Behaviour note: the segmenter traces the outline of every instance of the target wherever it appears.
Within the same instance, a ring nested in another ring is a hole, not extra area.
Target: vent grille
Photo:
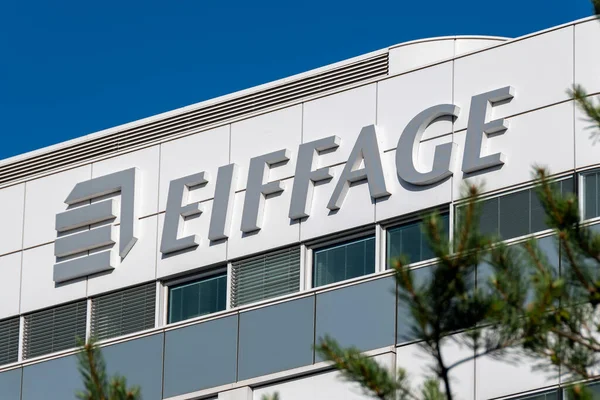
[[[174,136],[178,134],[272,107],[376,77],[388,75],[388,52],[376,56],[314,75],[257,92],[172,116],[97,138],[78,143],[67,147],[0,166],[0,184],[9,182],[40,173],[57,169],[95,158]]]
[[[19,332],[20,318],[16,317],[17,318],[8,319],[0,322],[0,365],[2,365],[18,361]]]
[[[156,284],[154,282],[144,285],[98,297],[92,300],[92,312],[91,325],[92,335],[95,339],[100,340],[106,339],[154,328],[155,322]]]
[[[294,247],[232,263],[232,276],[231,303],[234,307],[299,291],[300,279],[300,247]]]
[[[78,339],[85,340],[86,331],[87,301],[83,300],[78,302],[54,308],[33,313],[25,316],[24,339],[23,337],[24,344],[23,348],[24,354],[24,358],[30,358],[67,349],[76,347],[78,344]]]

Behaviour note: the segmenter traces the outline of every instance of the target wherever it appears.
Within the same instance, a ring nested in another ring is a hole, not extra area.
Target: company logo
[[[56,230],[59,236],[56,240],[54,249],[57,262],[54,266],[54,282],[61,282],[113,269],[116,264],[117,251],[113,248],[117,240],[115,231],[119,230],[119,244],[118,255],[123,259],[135,244],[137,240],[137,219],[136,204],[139,197],[137,192],[136,179],[140,174],[136,167],[93,179],[77,184],[64,202],[71,207],[86,202],[90,204],[68,210],[56,215]],[[117,199],[100,200],[95,203],[93,199],[120,192],[120,224],[118,228],[112,223],[117,217]],[[59,262],[72,255],[88,251],[87,256]],[[107,221],[111,223],[98,227],[93,226]]]
[[[139,198],[139,172],[132,168],[77,184],[64,202],[70,206],[79,206],[56,215],[56,229],[59,236],[55,243],[54,282],[61,282],[114,269],[117,263],[115,245],[118,241],[118,254],[123,260],[137,241],[136,227],[138,220],[136,205]],[[457,143],[440,144],[435,149],[431,170],[423,172],[416,167],[416,159],[423,134],[430,125],[441,119],[460,118],[460,108],[452,104],[441,104],[426,109],[412,119],[401,134],[396,150],[396,171],[399,179],[409,184],[420,186],[434,185],[450,177],[454,172]],[[508,128],[508,120],[491,118],[493,106],[511,101],[515,95],[512,86],[472,96],[461,171],[468,174],[495,167],[500,169],[506,160],[505,154],[490,152],[488,138],[505,132]],[[333,211],[340,209],[352,184],[365,182],[373,199],[389,196],[385,181],[378,141],[377,126],[372,125],[363,127],[336,184],[326,207]],[[198,246],[203,239],[196,235],[183,236],[185,219],[202,214],[204,210],[200,202],[188,203],[189,190],[207,184],[211,179],[207,172],[203,171],[170,181],[160,248],[162,255]],[[268,196],[287,190],[282,181],[269,181],[270,170],[288,162],[291,157],[290,149],[282,149],[250,159],[240,230],[246,234],[260,230]],[[332,136],[299,145],[288,217],[292,220],[309,218],[312,204],[312,195],[315,183],[334,179],[328,167],[319,168],[318,158],[324,152],[336,151],[342,141],[338,136]],[[229,164],[218,169],[208,235],[211,242],[229,239],[231,226],[231,217],[238,172],[237,164]],[[115,199],[101,200],[97,198],[120,192],[120,220],[118,240],[113,222],[117,217],[117,203]],[[87,251],[87,256],[71,259],[66,258]],[[92,225],[107,221],[111,222],[96,228]],[[81,206],[87,200],[90,204]]]

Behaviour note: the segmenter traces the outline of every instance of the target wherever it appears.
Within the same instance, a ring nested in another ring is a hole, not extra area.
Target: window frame
[[[229,284],[230,286],[229,262],[228,264],[205,270],[206,271],[198,271],[192,274],[166,280],[162,282],[164,298],[164,313],[162,317],[163,326],[168,326],[181,323],[185,321],[191,320],[226,311],[230,309],[229,299],[230,289]],[[225,308],[214,313],[205,314],[197,317],[190,318],[175,322],[169,322],[171,298],[171,290],[175,287],[187,284],[191,284],[200,281],[218,277],[223,274],[226,278],[226,303]]]
[[[585,204],[586,189],[585,180],[586,176],[593,174],[598,174],[598,178],[600,178],[600,168],[596,167],[578,171],[577,174],[577,178],[576,182],[578,186],[577,190],[579,211],[580,211],[580,221],[588,224],[592,224],[595,222],[600,221],[600,215],[592,218],[586,219],[585,216],[585,212],[586,202]],[[596,183],[597,192],[598,190],[598,180]]]
[[[372,226],[356,231],[343,233],[344,232],[318,240],[309,242],[305,244],[306,248],[305,266],[306,270],[305,290],[317,289],[319,290],[324,289],[344,283],[352,282],[381,272],[378,263],[379,257],[377,256],[381,249],[381,244],[377,234],[377,223]],[[314,286],[314,271],[315,265],[314,260],[315,256],[315,252],[330,247],[338,246],[368,238],[373,238],[375,245],[375,263],[373,272],[368,274],[319,286]]]
[[[382,270],[380,271],[386,271],[390,269],[387,268],[388,262],[388,239],[391,230],[417,222],[422,223],[424,219],[423,215],[426,214],[437,211],[439,215],[444,215],[448,217],[448,238],[451,247],[452,245],[454,222],[454,216],[453,207],[451,207],[449,203],[446,207],[439,207],[421,212],[417,215],[413,214],[405,218],[395,220],[382,226],[384,231],[384,234],[382,239],[383,243],[383,251],[381,256],[382,258],[380,262]],[[407,264],[412,268],[431,264],[437,258],[435,257],[434,257]]]
[[[498,198],[522,191],[534,189],[538,186],[533,182],[523,183],[525,184],[516,185],[506,190],[499,189],[491,192],[482,194],[479,199],[478,203],[493,199]],[[582,215],[583,211],[581,207],[581,194],[579,192],[582,185],[580,180],[582,173],[575,173],[571,171],[559,174],[550,177],[551,181],[558,182],[573,178],[573,193],[577,195],[580,206],[580,212]],[[518,236],[507,239],[500,238],[502,243],[510,243],[530,237],[544,236],[547,233],[552,232],[551,228],[539,231],[531,232],[525,235]],[[457,210],[467,204],[469,200],[463,199],[452,202],[452,218],[450,228],[452,232],[456,226]],[[454,246],[454,241],[450,244]],[[529,213],[531,213],[531,209],[529,209]],[[595,169],[599,171],[600,173],[600,169]]]

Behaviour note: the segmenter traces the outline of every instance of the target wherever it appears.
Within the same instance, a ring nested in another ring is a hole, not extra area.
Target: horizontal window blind
[[[300,283],[300,247],[298,246],[238,261],[232,264],[232,274],[231,303],[232,307],[238,306],[299,291]]]
[[[0,365],[2,365],[18,361],[19,333],[20,317],[0,321]]]
[[[41,311],[30,314],[25,316],[25,320],[23,344],[24,358],[30,358],[54,352],[76,347],[78,344],[78,339],[85,340],[86,330],[87,304],[86,300],[77,302]]]
[[[155,327],[156,283],[152,282],[144,285],[105,295],[92,299],[91,333],[93,338],[100,340],[120,336],[153,328]]]

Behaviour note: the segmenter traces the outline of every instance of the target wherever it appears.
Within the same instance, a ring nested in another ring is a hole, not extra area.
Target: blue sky
[[[191,0],[163,1],[27,1],[5,0],[0,3],[0,133],[3,139],[0,155],[1,159],[131,121],[298,73],[408,40],[445,35],[474,34],[515,37],[591,15],[589,0],[520,0],[486,1],[477,0],[365,1],[342,0],[266,1]]]

